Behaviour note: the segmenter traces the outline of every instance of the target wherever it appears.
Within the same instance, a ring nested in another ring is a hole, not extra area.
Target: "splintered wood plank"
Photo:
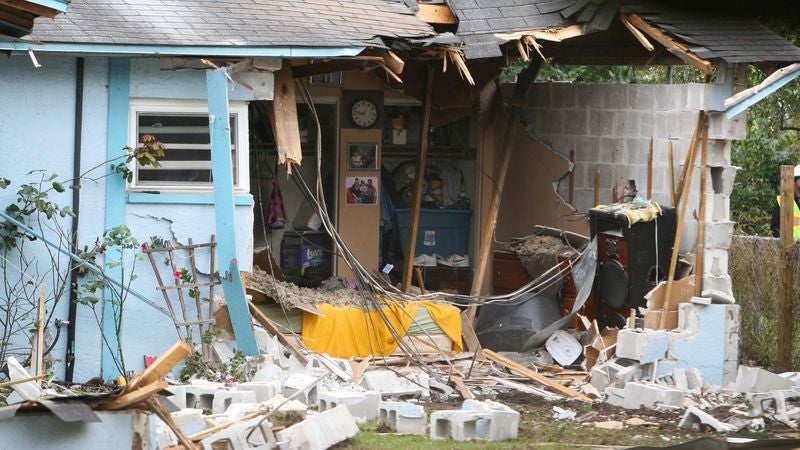
[[[190,353],[191,349],[189,345],[183,340],[179,340],[164,353],[157,358],[156,361],[141,374],[129,382],[123,392],[130,392],[136,390],[142,386],[150,384],[161,379],[168,373]]]
[[[558,383],[523,366],[488,349],[483,349],[482,354],[488,359],[506,367],[512,372],[525,377],[529,378],[542,384],[561,394],[586,402],[593,402],[588,397]]]
[[[160,380],[144,386],[131,392],[122,395],[107,403],[102,405],[100,409],[109,411],[123,409],[131,405],[144,401],[154,395],[168,386],[168,382],[164,380]]]
[[[305,365],[309,362],[307,358],[296,343],[288,339],[277,327],[252,301],[248,300],[247,302],[253,319],[270,333],[276,336],[279,342],[290,350],[295,356],[301,364]]]
[[[452,25],[457,24],[456,17],[446,4],[423,4],[421,3],[417,5],[418,9],[416,16],[420,19],[430,24],[439,24]]]
[[[665,47],[668,51],[687,63],[702,71],[705,75],[713,74],[714,68],[710,62],[699,57],[690,51],[683,45],[679,43],[666,33],[659,28],[652,25],[637,14],[627,14],[623,17],[632,25],[651,37]]]
[[[287,164],[287,170],[291,173],[291,164],[295,163],[300,164],[302,160],[301,146],[293,72],[290,60],[284,60],[281,69],[275,72],[274,89],[274,98],[273,102],[274,108],[275,126],[274,130],[276,147],[278,154],[279,164]]]
[[[475,399],[475,396],[467,386],[464,382],[463,378],[452,373],[449,377],[449,381],[459,392],[465,400],[471,399]]]

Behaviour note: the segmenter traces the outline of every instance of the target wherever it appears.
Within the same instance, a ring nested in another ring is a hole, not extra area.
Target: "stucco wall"
[[[76,60],[71,58],[50,58],[39,56],[43,67],[34,69],[28,57],[12,57],[0,63],[0,129],[2,164],[0,176],[14,180],[12,188],[0,191],[0,201],[4,205],[12,200],[18,180],[31,170],[42,169],[57,173],[64,179],[71,177],[72,169]],[[184,244],[190,236],[196,243],[208,241],[215,228],[213,205],[206,204],[167,204],[156,201],[148,203],[126,203],[125,223],[139,241],[146,241],[152,236],[174,238]],[[81,169],[86,170],[106,161],[108,115],[108,58],[87,58],[85,65]],[[170,319],[143,302],[131,297],[126,304],[123,340],[128,370],[143,370],[143,355],[158,355],[178,339]],[[205,72],[200,70],[162,71],[158,60],[135,60],[131,62],[130,98],[164,98],[206,100]],[[101,375],[101,343],[99,331],[87,308],[79,305],[77,322],[75,382]],[[89,245],[100,235],[105,227],[105,182],[85,182],[81,189],[81,214],[79,220],[79,243]],[[252,206],[236,206],[237,255],[241,270],[250,270],[252,258]],[[137,279],[131,286],[158,304],[164,304],[148,261],[137,261]],[[53,373],[63,377],[66,334],[65,328],[51,355],[56,362]],[[252,94],[240,86],[230,85],[230,100],[248,100]],[[198,270],[207,272],[209,265],[208,254],[200,252],[198,256]],[[67,319],[67,298],[58,303],[55,317]],[[70,190],[53,198],[62,204],[70,205]],[[45,254],[39,251],[40,262],[45,262]],[[188,268],[188,260],[178,265]]]

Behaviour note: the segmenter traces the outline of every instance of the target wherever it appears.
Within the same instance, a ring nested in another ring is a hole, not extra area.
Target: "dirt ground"
[[[515,393],[498,396],[496,400],[509,406],[521,413],[518,439],[513,441],[495,442],[470,442],[432,441],[426,436],[402,436],[379,432],[379,424],[372,422],[366,424],[357,436],[334,447],[339,450],[365,450],[398,449],[406,450],[429,449],[473,449],[502,450],[535,449],[620,449],[641,446],[666,447],[705,437],[726,436],[713,432],[684,430],[677,427],[683,413],[682,409],[674,411],[637,410],[631,411],[604,404],[589,405],[574,401],[549,402],[535,397]],[[799,437],[777,423],[767,422],[767,431],[758,433],[743,431],[733,436],[752,438],[783,437]],[[596,429],[594,422],[617,421],[623,422],[633,418],[642,419],[645,423],[641,425],[625,425],[622,430]],[[553,406],[576,411],[577,420],[558,420],[553,417]],[[448,403],[425,403],[427,413],[441,409],[459,409],[460,402]]]

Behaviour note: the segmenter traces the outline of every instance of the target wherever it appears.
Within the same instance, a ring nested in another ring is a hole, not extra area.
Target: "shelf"
[[[428,159],[453,159],[474,160],[477,149],[451,146],[429,146]],[[382,144],[382,158],[416,158],[418,153],[418,145],[413,145]]]

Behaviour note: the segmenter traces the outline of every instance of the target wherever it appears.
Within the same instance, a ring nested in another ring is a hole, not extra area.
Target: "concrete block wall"
[[[612,185],[615,181],[634,179],[640,195],[646,196],[647,176],[647,161],[650,139],[653,138],[653,198],[662,205],[671,206],[670,175],[677,179],[682,169],[697,122],[699,109],[707,112],[709,131],[706,197],[705,287],[719,290],[732,295],[730,278],[727,272],[727,256],[733,224],[730,220],[730,196],[737,169],[731,165],[731,140],[743,139],[746,134],[746,119],[744,114],[728,120],[719,110],[719,99],[731,94],[732,84],[697,84],[667,85],[536,83],[530,90],[523,113],[530,131],[553,150],[567,157],[572,149],[576,150],[575,210],[585,212],[594,205],[594,178],[596,169],[600,171],[601,203],[610,203]],[[697,228],[693,212],[698,210],[699,201],[700,157],[698,152],[687,207],[687,215],[681,245],[682,252],[693,252],[696,246]],[[568,195],[568,183],[565,178],[558,186],[558,193],[566,199]],[[668,149],[672,145],[675,174],[669,174]]]

